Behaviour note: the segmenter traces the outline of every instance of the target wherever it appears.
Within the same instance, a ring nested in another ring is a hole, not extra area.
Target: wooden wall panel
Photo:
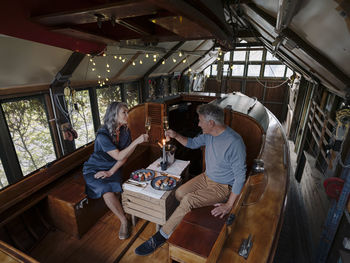
[[[250,97],[257,97],[258,100],[261,101],[263,100],[264,87],[262,85],[255,81],[254,82],[248,81],[247,80],[245,91],[246,89],[245,94]]]
[[[220,90],[220,85],[221,83],[217,81],[218,80],[211,78],[213,79],[207,79],[205,86],[205,91],[208,92],[216,92]]]
[[[227,79],[226,87],[227,85],[226,89],[226,93],[232,93],[234,91],[241,91],[242,81],[240,80],[229,79],[228,81]]]
[[[283,105],[281,104],[265,103],[264,102],[264,106],[268,108],[278,119],[279,121],[283,121],[281,120],[282,116],[282,113]]]
[[[285,95],[285,93],[288,89],[289,87],[285,84],[281,86],[276,88],[267,88],[265,94],[265,101],[267,101],[272,102],[270,101],[277,102],[283,102],[283,99]],[[277,82],[267,82],[267,87],[271,87],[279,85],[279,83]]]

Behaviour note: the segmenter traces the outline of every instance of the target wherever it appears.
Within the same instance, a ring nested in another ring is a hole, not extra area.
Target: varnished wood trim
[[[39,263],[38,261],[34,259],[13,247],[0,240],[0,250],[6,254],[8,254],[10,258],[15,259],[13,258],[20,260],[20,262],[27,263]]]
[[[18,97],[22,97],[25,96],[38,94],[43,93],[48,93],[49,91],[49,84],[45,85],[35,86],[23,86],[15,87],[1,88],[0,91],[0,98],[3,99]]]

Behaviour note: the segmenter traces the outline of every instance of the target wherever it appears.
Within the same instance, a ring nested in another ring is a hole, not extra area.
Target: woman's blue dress
[[[94,176],[98,171],[106,171],[113,167],[117,161],[110,156],[107,152],[115,149],[122,150],[130,145],[131,141],[131,137],[129,129],[123,126],[120,130],[119,138],[119,142],[115,145],[112,140],[111,136],[109,135],[108,130],[104,127],[102,127],[98,130],[94,146],[94,151],[88,160],[84,164],[83,169],[83,173],[86,184],[86,192],[89,198],[94,198],[92,199],[100,198],[104,193],[109,192],[122,192],[121,184],[122,182],[122,178],[121,167],[110,177],[102,179],[95,179]]]

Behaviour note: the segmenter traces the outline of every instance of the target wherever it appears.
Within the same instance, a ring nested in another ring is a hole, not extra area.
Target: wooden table
[[[152,196],[149,196],[143,193],[131,189],[125,189],[125,185],[123,185],[122,202],[124,211],[132,216],[132,222],[135,227],[136,222],[136,218],[142,218],[151,222],[156,223],[157,232],[162,224],[163,226],[167,220],[173,212],[177,206],[178,202],[175,197],[175,189],[169,191],[165,191],[161,198],[157,198]],[[173,175],[181,176],[180,180],[177,182],[177,186],[180,185],[184,177],[187,177],[188,171],[189,162],[182,164],[181,170],[176,171],[179,173]],[[159,162],[158,158],[153,164]],[[161,174],[156,171],[156,176]],[[148,167],[154,167],[152,164]],[[155,190],[156,192],[161,191],[159,190]],[[183,162],[180,159],[179,162]]]

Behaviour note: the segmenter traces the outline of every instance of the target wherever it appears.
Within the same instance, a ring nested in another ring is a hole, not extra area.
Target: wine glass
[[[163,127],[164,131],[168,130],[169,129],[168,118],[169,117],[165,116],[163,118]]]
[[[147,134],[148,134],[151,129],[151,117],[148,116],[145,122],[146,135]]]

